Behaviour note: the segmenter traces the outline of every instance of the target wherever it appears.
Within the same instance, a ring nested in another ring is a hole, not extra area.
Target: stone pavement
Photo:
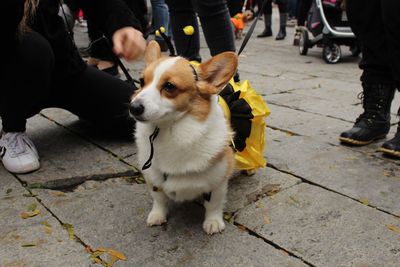
[[[384,157],[376,150],[382,142],[361,148],[340,146],[337,139],[339,133],[350,127],[361,110],[357,94],[360,90],[358,58],[353,58],[344,46],[344,59],[334,66],[324,63],[319,47],[311,49],[308,56],[301,56],[292,44],[293,28],[289,28],[286,40],[279,42],[272,39],[258,39],[254,36],[261,31],[264,22],[260,21],[251,40],[239,60],[240,78],[250,80],[253,85],[265,98],[271,110],[266,131],[268,166],[250,177],[237,175],[231,180],[226,208],[227,228],[223,234],[208,236],[202,231],[203,209],[199,203],[187,203],[173,206],[167,226],[147,228],[145,221],[152,202],[135,163],[135,142],[129,141],[113,140],[87,128],[76,116],[59,109],[48,109],[28,121],[28,132],[40,151],[42,167],[39,171],[25,175],[11,175],[0,166],[0,266],[105,266],[113,257],[118,260],[113,266],[350,266],[361,267],[384,266],[400,266],[400,161]],[[85,32],[79,27],[76,31],[78,44],[85,45]],[[135,76],[143,68],[141,63],[127,64]],[[39,215],[22,219],[21,213],[28,210]],[[204,60],[210,57],[203,40],[202,51]],[[395,114],[400,103],[397,97],[391,111]],[[390,138],[395,131],[396,116],[394,115]],[[276,34],[278,22],[275,16],[274,29]],[[116,250],[103,252],[101,248]]]

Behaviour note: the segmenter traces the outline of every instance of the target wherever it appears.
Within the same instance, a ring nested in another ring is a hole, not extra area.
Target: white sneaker
[[[10,172],[19,174],[31,172],[36,170],[40,168],[39,157],[38,153],[34,145],[31,140],[27,137],[25,133],[21,132],[10,132],[8,133],[3,133],[0,140],[0,157],[5,168]]]

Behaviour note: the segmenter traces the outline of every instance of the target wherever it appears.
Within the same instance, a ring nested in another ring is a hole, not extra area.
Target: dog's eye
[[[139,80],[140,82],[140,86],[143,87],[144,85],[144,79],[142,76]]]
[[[169,93],[171,93],[176,90],[176,86],[173,84],[169,82],[167,82],[163,85],[163,89]]]

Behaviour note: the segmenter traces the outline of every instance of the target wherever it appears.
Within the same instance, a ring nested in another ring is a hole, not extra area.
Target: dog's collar
[[[189,65],[192,69],[194,77],[196,82],[200,79],[198,79],[198,75],[196,71],[196,70],[192,64],[189,64]]]

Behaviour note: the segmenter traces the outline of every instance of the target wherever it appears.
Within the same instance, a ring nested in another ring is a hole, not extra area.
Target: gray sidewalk
[[[28,121],[28,132],[40,152],[42,169],[29,175],[11,175],[0,164],[0,266],[103,266],[111,260],[110,253],[102,252],[102,247],[123,253],[126,259],[117,253],[114,266],[346,266],[362,267],[383,266],[400,266],[400,161],[384,157],[376,151],[383,141],[362,148],[341,146],[337,139],[340,132],[350,127],[361,111],[361,106],[356,96],[360,90],[358,59],[351,57],[345,46],[343,60],[334,66],[324,63],[319,47],[311,49],[308,56],[300,56],[296,47],[292,46],[293,28],[288,28],[288,37],[283,41],[277,41],[273,38],[260,39],[255,37],[263,28],[260,20],[254,34],[239,60],[241,80],[248,79],[259,93],[263,95],[271,110],[266,131],[268,167],[249,177],[237,175],[231,180],[226,208],[227,228],[223,234],[208,236],[202,231],[203,207],[197,203],[187,203],[173,207],[166,226],[148,228],[145,221],[151,206],[151,200],[135,162],[136,149],[134,142],[113,140],[89,129],[73,115],[61,109],[48,109]],[[393,126],[389,138],[395,133],[397,119],[396,114],[400,101],[397,95],[391,110]],[[142,63],[129,64],[130,72],[136,77],[142,68]],[[85,44],[85,32],[77,28],[77,44]],[[30,209],[40,214],[26,219],[21,219],[21,213]],[[202,49],[203,59],[209,58],[208,50],[203,42]],[[275,19],[273,27],[276,35],[279,22]]]

